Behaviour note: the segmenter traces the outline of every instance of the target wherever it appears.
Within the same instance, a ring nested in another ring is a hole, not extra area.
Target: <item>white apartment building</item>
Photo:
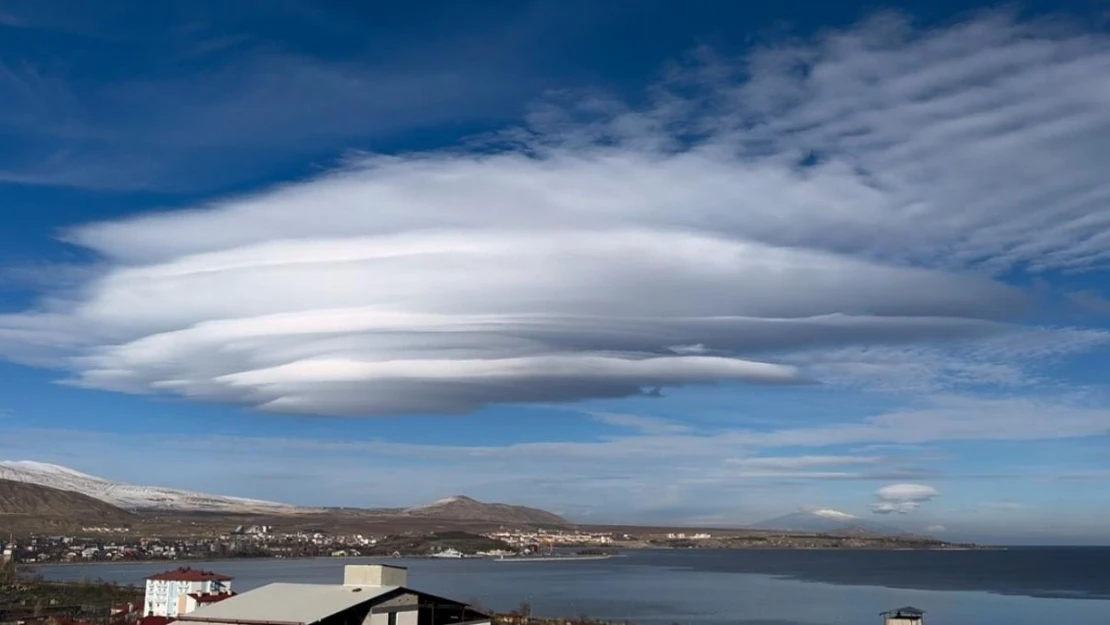
[[[176,617],[190,612],[198,606],[228,598],[232,596],[230,577],[216,573],[188,567],[182,567],[175,570],[157,574],[147,578],[145,587],[144,616]]]

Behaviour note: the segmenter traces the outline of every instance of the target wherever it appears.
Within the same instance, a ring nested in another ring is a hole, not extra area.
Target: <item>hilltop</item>
[[[403,516],[429,518],[470,522],[486,522],[510,525],[525,525],[545,527],[569,527],[574,525],[567,520],[553,513],[543,510],[524,506],[499,503],[485,503],[463,495],[456,495],[427,504],[403,509],[399,512]]]

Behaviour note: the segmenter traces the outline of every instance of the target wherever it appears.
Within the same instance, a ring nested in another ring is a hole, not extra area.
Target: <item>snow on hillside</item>
[[[464,503],[468,502],[479,503],[474,500],[464,496],[451,496],[439,499],[430,503],[417,505],[406,508],[402,511],[407,513],[411,512],[424,511],[436,508],[444,507],[454,503]]]
[[[162,487],[135,485],[107,480],[86,474],[60,465],[25,460],[21,461],[0,461],[0,479],[35,484],[80,493],[126,509],[149,509],[215,511],[222,512],[291,511],[295,508],[286,504],[242,498],[207,494]]]
[[[810,511],[810,513],[824,518],[839,520],[851,520],[859,518],[854,515],[831,509],[815,509]]]
[[[811,532],[830,532],[852,530],[860,530],[882,535],[898,535],[906,533],[899,528],[870,521],[845,512],[826,508],[814,508],[800,511],[760,522],[751,526],[754,529]]]

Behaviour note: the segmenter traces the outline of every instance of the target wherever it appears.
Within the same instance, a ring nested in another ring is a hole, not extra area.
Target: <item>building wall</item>
[[[191,593],[206,594],[230,591],[231,586],[230,582],[220,582],[213,580],[198,581],[154,580],[146,580],[143,615],[152,614],[156,616],[172,617],[184,614],[192,610],[184,600],[185,596]]]
[[[418,625],[419,609],[419,597],[413,593],[404,593],[390,599],[374,605],[371,611],[363,621],[363,625]]]
[[[167,582],[148,579],[146,582],[143,613],[145,615],[166,616],[169,609],[168,604],[169,599]]]

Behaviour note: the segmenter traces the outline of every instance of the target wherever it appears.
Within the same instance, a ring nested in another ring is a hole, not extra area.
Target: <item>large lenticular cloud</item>
[[[505,228],[493,212],[486,225],[388,233],[298,235],[296,227],[280,232],[283,213],[294,217],[317,209],[310,201],[244,221],[265,233],[263,241],[240,241],[214,252],[207,237],[196,240],[202,251],[177,250],[171,256],[118,264],[92,284],[70,313],[97,336],[120,335],[117,341],[89,346],[76,361],[79,383],[101,388],[178,393],[197,398],[246,403],[270,410],[338,414],[376,414],[467,411],[491,402],[542,402],[631,395],[645,388],[711,382],[789,383],[801,379],[792,368],[743,356],[799,342],[877,341],[986,326],[970,318],[991,314],[996,300],[1013,300],[1008,290],[977,279],[881,265],[820,252],[782,248],[705,233],[681,231],[649,222],[603,225],[584,217],[577,228]],[[366,171],[358,193],[373,211],[378,171]],[[152,219],[145,224],[153,236],[178,228]],[[479,197],[444,207],[484,211]]]
[[[658,102],[640,111],[594,101],[587,124],[571,110],[548,110],[496,151],[449,151],[397,157],[368,156],[317,179],[189,210],[76,227],[67,239],[104,257],[106,268],[75,293],[50,294],[36,310],[0,318],[0,353],[68,368],[77,384],[129,392],[171,394],[287,412],[350,415],[466,412],[490,403],[567,401],[633,395],[655,387],[718,382],[783,383],[806,381],[806,372],[775,363],[786,350],[975,335],[1000,329],[1004,315],[1021,307],[1021,294],[988,278],[991,271],[1098,263],[1107,246],[1098,243],[1110,222],[1101,156],[1110,156],[1110,83],[1110,56],[1105,38],[1038,29],[994,17],[936,33],[915,33],[884,20],[798,48],[764,51],[751,58],[743,78],[729,79],[729,67],[695,68],[663,86]]]

